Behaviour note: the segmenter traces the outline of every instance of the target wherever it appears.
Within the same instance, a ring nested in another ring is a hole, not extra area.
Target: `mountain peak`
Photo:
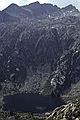
[[[11,4],[6,8],[2,11],[8,10],[12,10],[20,7],[16,4],[14,3]]]
[[[67,10],[71,11],[72,9],[76,9],[76,7],[71,4],[67,6],[62,8],[63,10]]]
[[[40,2],[38,1],[34,2],[29,4],[30,5],[40,5]]]
[[[9,7],[19,7],[17,4],[13,3],[8,6]]]

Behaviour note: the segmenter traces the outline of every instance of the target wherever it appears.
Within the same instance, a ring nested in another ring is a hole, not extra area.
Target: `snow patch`
[[[20,71],[20,69],[18,68],[16,68],[16,71]]]

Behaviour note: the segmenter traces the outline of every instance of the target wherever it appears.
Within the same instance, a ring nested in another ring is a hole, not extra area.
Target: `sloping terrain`
[[[13,3],[14,4],[12,4],[3,10],[5,12],[12,16],[17,17],[21,19],[22,18],[27,18],[32,16],[30,12],[17,5]]]
[[[61,45],[57,31],[55,28],[48,28],[48,29],[40,27],[39,28],[33,24],[33,25],[27,26],[23,24],[15,24],[11,25],[1,24],[0,30],[1,32],[1,40],[0,38],[1,44],[1,54],[0,58],[1,68],[0,73],[1,82],[5,82],[9,81],[15,83],[13,82],[22,83],[27,82],[29,83],[25,83],[24,89],[28,87],[27,86],[31,87],[32,91],[36,91],[34,89],[40,89],[39,88],[39,87],[44,85],[49,76],[52,71],[53,67],[53,62],[54,60],[56,64],[57,58],[58,57],[59,57],[62,51],[61,49]],[[32,85],[27,85],[30,84]],[[33,86],[36,85],[35,87]]]
[[[20,20],[16,17],[11,16],[7,13],[4,11],[0,11],[0,23],[5,22],[9,22],[7,23],[11,22],[9,23],[14,22],[19,22]]]
[[[21,6],[21,7],[14,4],[12,4],[2,11],[0,11],[0,99],[0,106],[1,104],[2,96],[4,95],[22,93],[38,93],[44,95],[54,95],[59,97],[63,97],[66,101],[70,100],[79,99],[80,95],[80,87],[79,89],[80,83],[80,13],[74,6],[70,5],[64,8],[60,8],[56,6],[54,6],[50,4],[40,4],[39,2],[35,2],[25,6]],[[73,111],[74,105],[69,104],[68,107],[70,106],[73,115]],[[64,113],[67,108],[67,106],[66,106],[62,109],[63,113]],[[47,120],[49,119],[53,119],[53,116],[52,118],[48,117]],[[78,116],[78,119],[75,117],[76,120],[80,119]],[[14,116],[13,116],[13,120],[14,120]],[[80,115],[80,110],[79,113]],[[2,112],[1,115],[3,114]],[[56,116],[55,114],[54,117]]]
[[[70,5],[63,8],[59,8],[58,6],[54,5],[54,6],[51,4],[46,3],[44,4],[40,4],[37,0],[37,2],[32,3],[28,5],[23,6],[19,6],[13,3],[3,10],[2,12],[6,12],[4,13],[8,14],[13,17],[16,17],[22,22],[26,21],[26,19],[30,20],[31,19],[40,19],[55,18],[55,19],[67,16],[80,16],[80,12],[78,11],[79,10],[74,7],[76,6]]]
[[[56,94],[63,94],[66,89],[70,88],[71,84],[78,82],[80,77],[79,74],[79,40],[80,36],[79,34],[80,28],[79,26],[80,22],[80,18],[76,16],[69,16],[67,17],[60,18],[56,20],[52,18],[45,20],[41,20],[36,22],[35,20],[31,20],[28,24],[23,23],[17,24],[19,23],[5,24],[5,23],[0,25],[0,43],[1,41],[0,50],[0,59],[1,67],[0,71],[1,85],[4,89],[6,85],[6,93],[13,91],[17,91],[23,92],[21,91],[30,92],[38,92],[42,94],[51,94],[52,92]],[[19,85],[14,85],[14,84],[18,84]]]

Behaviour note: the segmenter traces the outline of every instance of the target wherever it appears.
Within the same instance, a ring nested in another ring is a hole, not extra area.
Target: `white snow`
[[[52,78],[51,82],[51,86],[55,86],[56,88],[56,81],[55,83],[54,78]]]
[[[16,71],[20,71],[20,69],[18,68],[16,68]]]
[[[10,63],[10,59],[9,58],[8,63]]]
[[[15,76],[15,73],[13,73],[10,75],[10,79]]]
[[[77,49],[76,53],[80,52],[78,51]]]

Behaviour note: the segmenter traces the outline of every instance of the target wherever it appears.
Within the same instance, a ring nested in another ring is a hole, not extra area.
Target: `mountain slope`
[[[55,5],[54,7],[52,4],[40,4],[39,2],[35,2],[28,5],[22,7],[24,8],[27,9],[30,9],[32,12],[34,17],[36,17],[41,18],[39,17],[43,18],[42,17],[44,18],[47,17],[51,15],[52,16],[56,16],[56,17],[60,16],[62,12],[61,12],[60,8]]]
[[[43,94],[54,94],[57,96],[62,94],[70,88],[71,88],[72,84],[73,84],[77,83],[80,79],[80,74],[79,76],[80,68],[80,56],[79,52],[80,46],[80,14],[79,12],[74,6],[70,5],[66,7],[61,9],[56,6],[54,6],[50,4],[40,4],[39,2],[35,2],[25,6],[21,6],[21,7],[14,4],[10,5],[9,7],[4,10],[0,12],[1,16],[0,17],[1,21],[0,26],[0,85],[5,94],[11,94],[12,91],[13,93],[20,92],[29,92]],[[8,20],[14,21],[16,21],[16,18],[20,20],[20,22],[12,22],[12,23]],[[28,17],[28,19],[25,18]],[[8,23],[4,23],[7,22],[8,21]],[[68,14],[65,13],[67,12]],[[24,19],[23,21],[21,20]]]
[[[19,22],[19,19],[15,17],[10,16],[9,14],[3,11],[0,11],[0,22]]]
[[[12,4],[3,10],[5,12],[12,16],[17,17],[21,19],[22,18],[27,18],[32,16],[30,12],[27,10],[26,10],[19,6],[13,3],[14,4]]]
[[[58,6],[54,5],[54,6],[51,4],[46,3],[44,4],[40,4],[37,0],[37,2],[32,3],[28,5],[23,6],[19,6],[15,4],[14,3],[10,5],[2,11],[6,13],[7,13],[11,16],[18,17],[21,21],[22,19],[26,21],[26,19],[41,19],[50,18],[54,18],[56,19],[60,17],[69,16],[80,16],[80,12],[72,5],[67,6],[63,8],[59,8]]]
[[[53,68],[54,60],[56,64],[57,59],[56,59],[61,53],[61,45],[59,41],[59,37],[56,29],[54,28],[53,28],[48,29],[39,27],[41,28],[36,27],[35,29],[35,25],[31,26],[20,24],[7,25],[3,24],[0,28],[0,34],[1,32],[0,39],[1,44],[0,49],[1,50],[0,52],[1,56],[0,57],[1,65],[0,74],[1,82],[10,81],[10,82],[22,84],[22,83],[26,82],[28,83],[24,84],[28,86],[24,86],[25,90],[35,91],[40,91],[44,85]],[[30,89],[26,88],[31,85]],[[36,87],[33,86],[37,83]],[[40,90],[37,90],[38,88]],[[44,83],[43,81],[44,78]],[[34,90],[35,88],[36,90]]]
[[[27,22],[23,24],[24,23],[16,24],[1,24],[0,27],[0,44],[1,42],[0,49],[0,62],[1,66],[0,73],[1,82],[1,86],[3,86],[3,90],[6,86],[5,93],[7,93],[15,90],[22,92],[24,91],[29,92],[37,92],[43,94],[51,94],[52,92],[56,95],[64,93],[64,91],[70,88],[71,84],[78,82],[80,77],[79,74],[79,47],[79,43],[80,33],[79,35],[80,27],[79,29],[80,17],[70,16],[66,17],[60,18],[56,20],[52,18],[53,19],[47,19],[44,24],[44,20],[38,21],[30,21],[27,25]]]
[[[71,15],[76,16],[80,14],[78,9],[76,9],[76,7],[71,4],[72,5],[69,5],[61,9],[63,13],[63,14],[68,16],[70,15],[73,16]]]

